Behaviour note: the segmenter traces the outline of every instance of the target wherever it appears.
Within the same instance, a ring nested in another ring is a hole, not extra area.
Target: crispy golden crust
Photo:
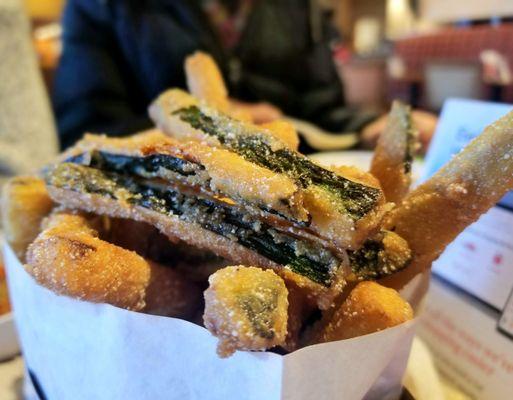
[[[93,302],[104,302],[131,310],[141,310],[145,304],[144,299],[145,291],[150,279],[150,267],[146,261],[135,253],[121,248],[106,242],[97,237],[98,233],[90,227],[87,220],[80,215],[66,214],[56,214],[49,217],[51,221],[47,225],[47,229],[43,231],[29,247],[27,254],[27,270],[35,279],[40,284],[58,293]]]
[[[321,188],[317,186],[311,186],[303,191],[303,202],[305,209],[309,212],[311,219],[310,229],[324,238],[334,243],[338,248],[345,249],[357,249],[362,245],[366,238],[375,234],[380,228],[381,221],[392,205],[384,202],[383,197],[373,209],[355,223],[348,215],[340,212],[334,205],[334,200]]]
[[[322,236],[333,241],[339,248],[349,248],[357,245],[353,240],[355,233],[355,222],[346,214],[340,213],[334,205],[334,199],[327,195],[323,189],[317,186],[311,186],[304,190],[303,199],[303,204],[308,211],[311,217],[310,229],[315,232],[322,233]]]
[[[85,194],[53,187],[49,187],[49,192],[54,200],[70,208],[74,208],[102,215],[120,218],[126,218],[148,223],[156,227],[173,242],[183,241],[203,249],[209,249],[219,256],[241,263],[249,263],[271,268],[280,268],[277,265],[242,246],[237,244],[230,240],[202,228],[197,224],[185,222],[173,215],[166,216],[139,206],[135,206],[98,195]]]
[[[44,182],[36,177],[24,177],[22,176],[13,178],[6,183],[2,189],[1,211],[3,228],[6,240],[21,260],[24,260],[26,249],[39,233],[41,221],[52,209],[53,203],[48,194]]]
[[[211,107],[197,98],[182,90],[174,88],[164,92],[149,106],[149,115],[158,128],[168,135],[180,141],[199,141],[214,147],[223,147],[217,138],[206,134],[202,130],[193,128],[187,123],[183,121],[174,113],[180,110],[190,107],[197,107],[209,117],[223,116],[230,116],[230,115]],[[238,129],[251,130],[255,130],[267,137],[274,150],[288,147],[288,145],[275,135],[268,129],[264,129],[244,119],[232,121],[237,123]]]
[[[413,318],[413,312],[409,304],[401,298],[395,290],[384,287],[374,282],[366,281],[358,284],[351,292],[348,297],[336,311],[331,316],[328,320],[323,320],[317,334],[314,339],[313,343],[326,342],[347,339],[375,332],[398,325]]]
[[[222,357],[228,357],[236,350],[247,350],[262,351],[284,343],[287,333],[287,322],[288,294],[287,289],[282,279],[272,271],[252,267],[234,266],[224,268],[218,271],[209,278],[209,287],[205,292],[205,310],[203,318],[206,328],[219,339],[218,354]]]
[[[131,156],[142,156],[152,152],[154,148],[166,146],[172,149],[179,144],[177,142],[157,129],[153,129],[147,131],[141,132],[128,137],[109,137],[105,135],[88,133],[79,141],[73,146],[60,155],[59,160],[64,160],[71,156],[95,150],[98,150]],[[180,155],[179,150],[177,150],[175,155]]]
[[[395,101],[389,114],[386,127],[378,142],[377,146],[375,150],[370,172],[378,179],[388,201],[398,204],[408,192],[411,182],[411,165],[415,143],[415,138],[416,134],[413,129],[411,120],[410,107],[399,102]]]
[[[307,213],[303,206],[301,192],[295,183],[289,178],[282,174],[278,174],[249,162],[238,155],[229,151],[210,147],[197,143],[189,143],[181,147],[187,158],[195,160],[205,167],[208,172],[210,180],[210,187],[213,192],[219,192],[237,200],[241,200],[251,203],[255,203],[262,206],[279,211],[300,221],[307,220]]]
[[[199,106],[199,100],[180,89],[170,89],[160,95],[149,107],[149,114],[156,126],[166,134],[181,141],[187,141],[191,140],[198,141],[203,141],[207,144],[213,146],[219,146],[220,144],[218,140],[205,134],[197,129],[190,129],[189,125],[178,118],[171,115],[180,109],[195,106]]]
[[[272,135],[273,135],[282,141],[287,144],[288,147],[294,150],[298,150],[299,144],[299,137],[295,128],[293,124],[287,121],[281,120],[277,120],[262,124],[259,126],[270,131]]]
[[[349,261],[353,274],[346,278],[349,284],[364,280],[376,280],[383,276],[389,276],[405,268],[407,268],[412,260],[412,253],[406,241],[394,232],[383,230],[377,234],[367,239],[363,246],[356,251],[349,253]]]
[[[223,112],[229,112],[228,92],[221,73],[213,58],[208,54],[198,51],[185,59],[185,70],[189,92],[194,96],[202,100]]]
[[[273,209],[300,221],[307,220],[307,213],[302,204],[301,193],[295,183],[289,178],[253,164],[234,153],[221,149],[210,147],[198,142],[179,142],[157,131],[153,130],[126,138],[109,138],[105,136],[88,134],[72,149],[67,152],[66,157],[60,157],[64,160],[68,157],[96,150],[116,154],[139,157],[162,154],[182,158],[203,166],[205,170],[200,177],[185,179],[188,184],[201,186],[213,194],[220,194],[252,204]],[[179,178],[170,174],[161,177],[172,181]]]
[[[429,267],[445,248],[459,233],[499,201],[505,193],[513,188],[513,113],[509,113],[485,129],[483,133],[475,139],[429,180],[411,192],[400,205],[391,212],[385,223],[386,228],[395,231],[408,242],[413,254],[412,264],[404,270],[384,280],[384,284],[400,288],[417,274]]]
[[[161,141],[157,140],[157,134],[153,132],[148,135],[148,142],[144,140],[145,135],[138,135],[136,139],[111,139],[89,135],[83,142],[81,149],[109,151],[115,154],[126,154],[142,156],[164,154],[183,158],[203,166],[205,176],[194,178],[188,178],[186,184],[199,185],[211,195],[219,195],[226,196],[245,205],[256,206],[252,211],[267,219],[268,223],[279,227],[288,222],[273,215],[262,212],[261,207],[275,210],[295,221],[305,222],[311,219],[308,230],[321,238],[329,241],[338,248],[358,248],[365,239],[379,230],[380,222],[391,205],[385,203],[382,195],[375,208],[355,223],[348,215],[340,212],[334,205],[333,199],[321,188],[313,186],[303,189],[299,188],[293,180],[283,174],[276,173],[247,161],[235,153],[196,142],[179,143],[174,140],[160,137]],[[379,189],[379,182],[370,174],[353,167],[338,167],[331,169],[336,173],[355,182]],[[161,175],[164,179],[173,180],[172,176]]]
[[[229,115],[233,118],[242,121],[251,123],[252,121],[253,123],[253,116],[249,110],[247,108],[241,107],[236,104],[235,105],[232,101],[229,106],[229,109],[227,113]]]
[[[333,218],[328,218],[320,216],[318,220],[324,219],[327,223],[327,227],[318,227],[322,232],[326,231],[331,232],[330,240],[334,240],[338,236],[337,244],[354,250],[360,248],[364,241],[378,233],[381,227],[381,223],[384,217],[393,207],[393,203],[387,203],[384,196],[381,196],[373,210],[356,222],[352,228],[349,224],[349,228],[352,232],[351,241],[347,242],[343,242],[343,226],[340,215]],[[381,190],[381,185],[377,178],[370,173],[353,166],[338,166],[329,168],[339,175],[358,183]]]
[[[171,268],[146,260],[135,253],[100,239],[96,230],[97,222],[77,213],[61,212],[50,215],[44,223],[45,229],[30,246],[27,255],[27,271],[42,285],[58,293],[93,302],[103,302],[127,309],[158,315],[183,318],[191,318],[201,303],[201,293],[199,287],[185,278],[182,273]]]
[[[313,185],[293,191],[295,182],[283,173],[270,173],[268,177],[264,172],[268,168],[263,168],[245,160],[239,155],[231,155],[232,161],[241,168],[234,168],[232,172],[226,168],[222,168],[221,176],[228,177],[223,182],[225,190],[232,189],[232,193],[244,188],[244,195],[248,196],[248,191],[254,191],[252,197],[271,205],[274,209],[281,211],[285,208],[291,209],[292,217],[304,222],[309,216],[311,220],[309,228],[316,234],[332,242],[336,247],[344,249],[357,249],[368,236],[377,232],[383,217],[390,207],[385,202],[384,195],[380,192],[373,209],[355,221],[346,213],[341,211],[334,195],[318,185]],[[205,152],[213,154],[214,158],[221,157],[221,152],[217,157],[211,148],[222,148],[223,146],[215,135],[211,135],[182,120],[176,113],[192,106],[199,107],[200,111],[205,114],[205,119],[226,118],[217,111],[201,104],[197,99],[178,89],[171,89],[161,95],[150,107],[150,114],[161,130],[181,141],[196,141],[202,143],[198,146],[206,146]],[[226,129],[227,126],[242,137],[250,132],[256,132],[264,137],[273,152],[284,149],[288,146],[281,140],[275,137],[267,130],[254,125],[235,121],[230,121],[222,124],[219,129]],[[284,181],[283,185],[273,184],[273,188],[280,188],[277,193],[259,189],[264,188],[271,175],[274,183]],[[252,177],[252,181],[240,181],[236,171],[247,171],[243,177]],[[375,187],[379,188],[372,177],[360,174],[360,181],[372,181]],[[225,148],[226,154],[234,154],[231,150]],[[286,204],[281,204],[281,199],[287,199]],[[289,193],[294,193],[292,197],[286,197]],[[269,196],[273,201],[269,203]]]
[[[407,241],[396,233],[388,231],[384,231],[382,240],[383,246],[383,263],[394,269],[398,267],[406,265],[412,258],[412,252],[409,246]]]

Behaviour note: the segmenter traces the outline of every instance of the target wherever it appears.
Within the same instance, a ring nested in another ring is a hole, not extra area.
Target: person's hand
[[[418,110],[412,110],[412,117],[415,128],[419,131],[419,141],[421,144],[422,152],[426,152],[436,127],[439,118],[436,115],[429,112]],[[374,148],[380,135],[383,131],[386,125],[387,119],[387,115],[384,115],[373,122],[364,127],[361,138],[365,147]]]
[[[269,103],[264,102],[254,103],[249,103],[243,102],[236,100],[231,100],[231,107],[234,112],[244,115],[248,115],[254,123],[259,124],[270,122],[281,118],[283,114],[280,109]]]

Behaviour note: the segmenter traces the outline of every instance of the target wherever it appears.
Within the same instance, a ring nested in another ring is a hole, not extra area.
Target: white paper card
[[[278,399],[296,400],[361,399],[367,394],[366,399],[395,399],[399,394],[414,331],[414,321],[377,333],[354,339],[311,346],[284,356],[272,353],[238,352],[229,359],[219,359],[216,354],[216,339],[205,329],[191,323],[177,319],[152,316],[123,310],[109,305],[89,303],[58,295],[36,284],[26,272],[9,247],[5,246],[4,257],[16,320],[26,364],[35,376],[48,399],[120,399],[181,399],[223,400],[232,399],[269,400]]]

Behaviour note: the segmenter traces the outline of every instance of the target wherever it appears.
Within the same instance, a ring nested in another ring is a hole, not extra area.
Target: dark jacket
[[[342,123],[350,121],[349,114],[342,112],[343,118],[332,119],[333,109],[343,104],[341,86],[334,70],[329,47],[330,31],[325,22],[312,27],[312,12],[309,0],[257,0],[237,48],[229,53],[223,51],[197,1],[159,0],[69,0],[63,16],[63,52],[54,83],[54,104],[62,147],[72,145],[85,131],[102,132],[111,135],[123,135],[152,126],[147,117],[147,105],[161,92],[170,87],[185,87],[183,63],[185,57],[199,48],[211,53],[219,63],[227,80],[231,96],[249,101],[270,101],[290,115],[312,120],[328,129],[343,129]]]

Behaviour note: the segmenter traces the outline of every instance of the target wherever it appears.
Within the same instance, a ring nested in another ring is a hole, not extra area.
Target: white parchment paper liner
[[[285,399],[296,400],[355,399],[393,399],[398,397],[414,333],[414,321],[377,333],[353,339],[311,346],[284,356],[272,353],[239,352],[227,359],[219,359],[216,354],[216,339],[205,329],[183,320],[153,316],[128,311],[104,304],[95,304],[57,295],[37,284],[26,272],[10,248],[6,245],[4,251],[9,286],[22,348],[27,366],[36,377],[48,399],[135,399],[139,400],[172,399],[241,399],[262,400]]]

